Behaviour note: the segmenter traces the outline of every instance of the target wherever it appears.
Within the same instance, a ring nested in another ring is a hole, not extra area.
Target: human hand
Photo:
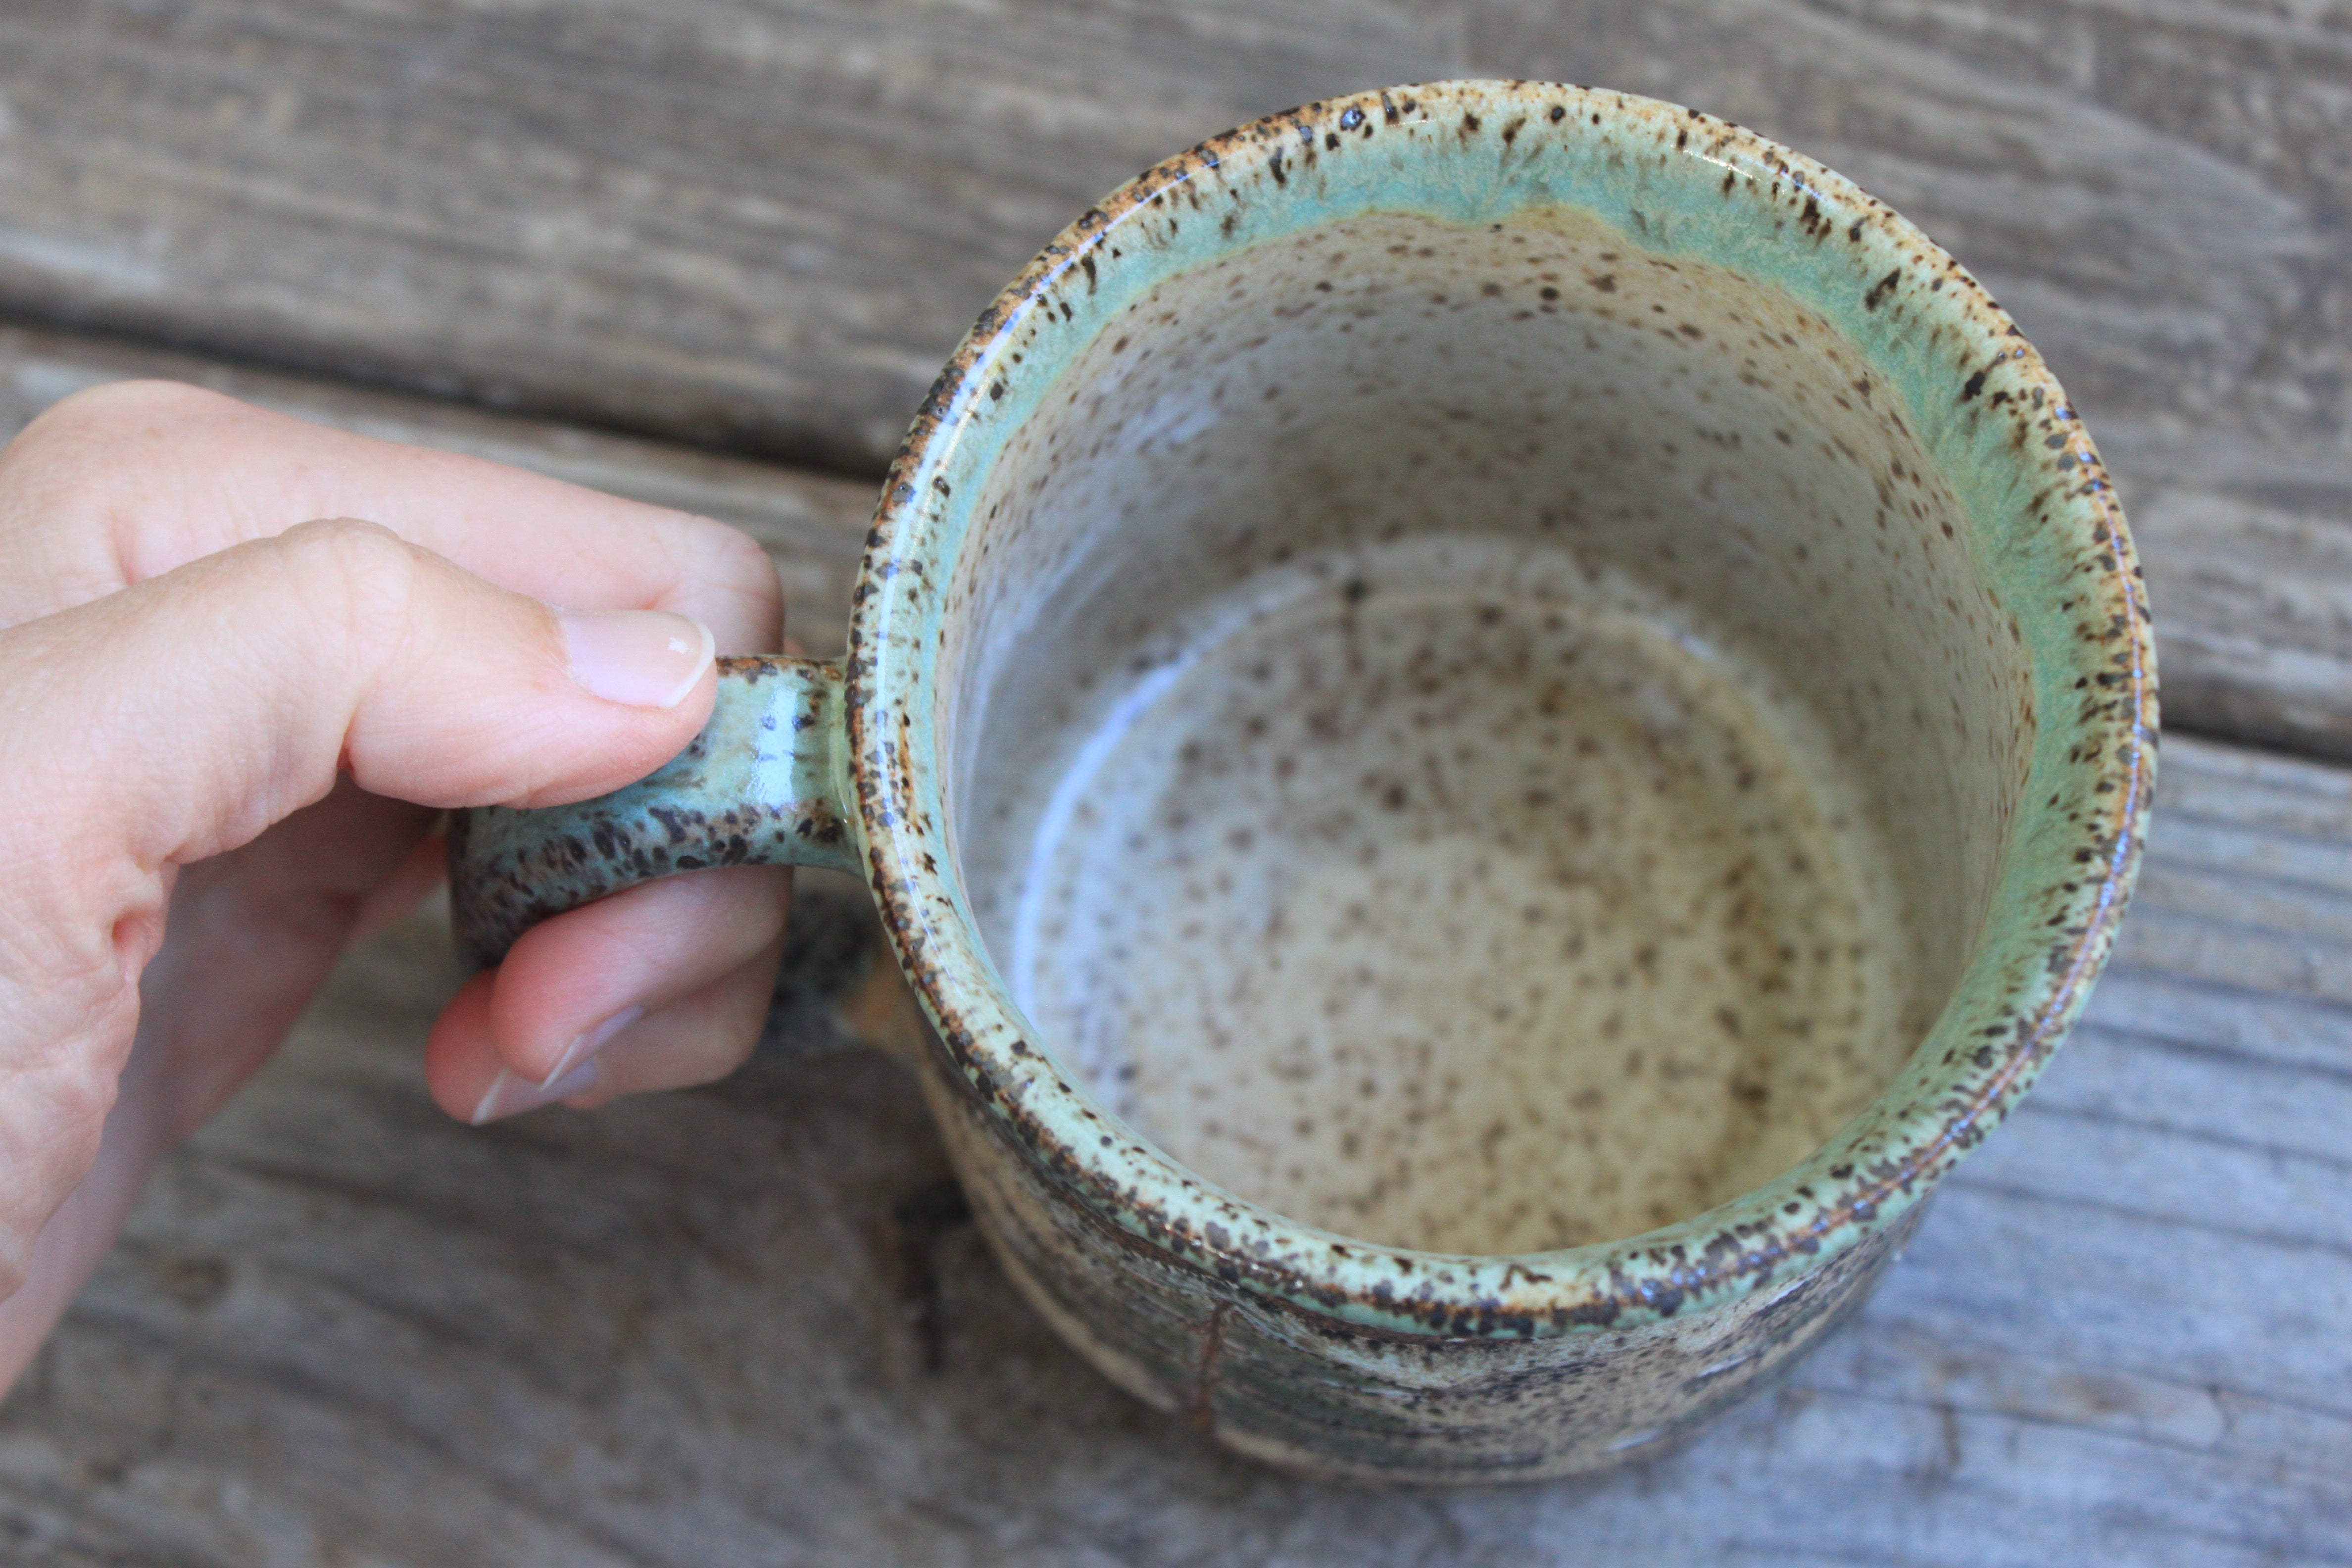
[[[0,451],[0,1385],[20,1371],[110,1240],[154,1161],[215,1111],[276,1048],[352,938],[414,904],[440,876],[439,812],[466,805],[553,805],[604,793],[649,773],[692,740],[714,701],[712,655],[776,648],[782,613],[776,573],[754,542],[732,529],[482,461],[352,436],[169,383],[121,383],[66,399]],[[622,1094],[708,1081],[734,1068],[757,1039],[781,947],[788,871],[736,867],[650,882],[541,925],[447,1005],[425,1052],[429,1091],[451,1115],[480,1122],[559,1100],[583,1110]]]

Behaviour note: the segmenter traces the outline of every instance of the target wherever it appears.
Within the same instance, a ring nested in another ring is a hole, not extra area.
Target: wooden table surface
[[[422,915],[358,949],[280,1060],[166,1168],[51,1347],[0,1412],[0,1562],[17,1565],[1466,1563],[2352,1564],[2352,7],[2322,0],[8,0],[0,9],[0,434],[73,388],[130,374],[175,374],[348,426],[475,451],[740,522],[771,545],[804,641],[835,646],[874,479],[934,368],[998,284],[1066,218],[1133,169],[1246,117],[1345,89],[1467,73],[1595,81],[1701,105],[1818,154],[1916,218],[1989,281],[2074,391],[2126,490],[2158,613],[2168,726],[2158,829],[2128,933],[2081,1031],[2011,1125],[1959,1171],[1869,1310],[1785,1383],[1675,1456],[1591,1481],[1494,1491],[1369,1490],[1302,1483],[1233,1458],[1109,1389],[1029,1314],[985,1255],[904,1070],[866,1044],[913,1026],[854,887],[807,878],[768,1047],[744,1074],[709,1089],[477,1131],[448,1123],[424,1097],[418,1044],[456,973],[436,919]]]

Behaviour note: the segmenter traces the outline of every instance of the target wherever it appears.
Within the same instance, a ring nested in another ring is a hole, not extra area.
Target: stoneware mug
[[[2136,869],[2154,780],[2157,686],[2145,595],[2113,490],[2065,394],[1979,284],[1904,219],[1820,164],[1698,111],[1605,90],[1467,81],[1369,93],[1264,120],[1159,164],[1078,218],[985,310],[921,407],[878,505],[843,660],[733,659],[705,734],[644,784],[571,808],[471,813],[452,840],[461,940],[488,963],[530,922],[646,877],[751,860],[840,868],[863,877],[937,1037],[920,1075],[956,1165],[1005,1269],[1052,1325],[1118,1384],[1249,1454],[1326,1476],[1475,1482],[1582,1471],[1649,1451],[1783,1368],[1867,1294],[1941,1176],[2000,1120],[2059,1045],[2110,948]]]

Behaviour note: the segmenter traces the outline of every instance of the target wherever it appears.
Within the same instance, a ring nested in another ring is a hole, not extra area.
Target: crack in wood
[[[1186,1420],[1197,1430],[1204,1434],[1213,1434],[1216,1421],[1213,1402],[1217,1364],[1223,1350],[1230,1303],[1218,1302],[1199,1330],[1201,1343],[1196,1365],[1185,1408]]]

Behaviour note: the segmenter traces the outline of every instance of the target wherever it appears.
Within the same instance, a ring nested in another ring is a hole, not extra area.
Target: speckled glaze
[[[1589,1470],[1652,1450],[1784,1366],[1866,1295],[1943,1173],[2000,1120],[2063,1039],[2109,950],[2137,868],[2155,773],[2156,675],[2143,588],[2115,496],[2063,392],[1976,280],[1890,210],[1817,164],[1697,111],[1625,95],[1533,83],[1464,82],[1373,92],[1270,118],[1171,158],[1083,215],[985,312],[918,414],[870,534],[845,665],[733,660],[710,731],[646,784],[576,808],[467,814],[452,839],[461,939],[487,963],[530,921],[652,874],[751,859],[861,870],[939,1039],[922,1077],[958,1168],[1010,1273],[1058,1330],[1120,1384],[1254,1456],[1331,1476],[1474,1482]]]

